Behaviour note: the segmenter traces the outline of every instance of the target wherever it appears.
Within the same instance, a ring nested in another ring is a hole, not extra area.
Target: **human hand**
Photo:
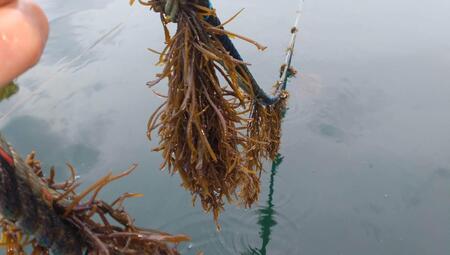
[[[5,85],[22,73],[37,63],[44,49],[48,36],[48,20],[41,8],[30,0],[0,0],[0,87]]]

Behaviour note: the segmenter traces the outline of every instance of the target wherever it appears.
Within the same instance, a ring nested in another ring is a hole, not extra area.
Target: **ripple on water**
[[[260,204],[263,203],[267,204],[271,203],[277,210],[282,211],[288,206],[289,206],[295,197],[296,189],[297,187],[290,185],[287,181],[284,176],[278,174],[279,171],[283,171],[283,165],[277,165],[275,170],[272,161],[269,166],[265,168],[266,171],[263,175],[263,180],[261,185]],[[282,186],[283,192],[278,192],[277,188]]]
[[[252,210],[234,210],[232,214],[224,213],[220,221],[222,230],[218,233],[211,218],[204,214],[200,213],[195,213],[187,214],[162,227],[172,232],[191,234],[192,242],[180,245],[178,248],[182,254],[196,254],[202,250],[205,254],[224,255],[232,255],[239,254],[243,255],[254,254],[254,255],[299,254],[300,247],[291,245],[298,242],[297,238],[299,230],[296,224],[284,215],[279,213],[273,208],[260,207]]]
[[[172,233],[186,233],[192,237],[192,242],[183,244],[178,247],[182,254],[196,254],[202,250],[205,254],[224,255],[233,255],[237,254],[246,255],[252,254],[253,255],[299,254],[300,246],[294,246],[291,244],[299,244],[298,239],[299,228],[296,222],[282,213],[282,208],[288,205],[287,201],[284,206],[277,203],[272,203],[271,200],[262,202],[265,204],[249,209],[227,207],[224,213],[220,217],[219,222],[222,228],[220,232],[216,231],[216,227],[210,215],[202,213],[197,207],[196,212],[184,214],[177,219],[173,219],[168,223],[159,228]]]
[[[222,250],[227,252],[224,254],[243,254],[241,255],[254,254],[262,255],[271,254],[299,254],[300,247],[291,245],[298,242],[297,238],[299,231],[297,225],[287,217],[279,212],[273,207],[268,207],[262,206],[238,215],[234,214],[224,218],[222,226],[222,231],[217,235],[221,246],[217,246],[217,251]]]

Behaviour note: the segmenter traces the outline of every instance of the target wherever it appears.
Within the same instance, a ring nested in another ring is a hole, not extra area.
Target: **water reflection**
[[[274,206],[273,198],[274,194],[274,188],[275,176],[283,160],[283,158],[279,153],[276,158],[272,164],[269,185],[269,192],[268,196],[267,205],[263,207],[258,210],[259,215],[258,222],[260,226],[260,230],[259,235],[261,239],[262,243],[260,248],[250,248],[250,250],[242,254],[244,255],[267,255],[267,247],[271,239],[272,228],[278,224],[274,217],[276,213]]]
[[[47,12],[52,25],[51,40],[41,63],[19,79],[20,92],[0,104],[0,113],[7,113],[18,100],[27,102],[0,123],[1,127],[7,125],[8,137],[24,154],[41,144],[38,153],[47,162],[64,166],[65,161],[95,165],[93,175],[82,175],[89,181],[103,175],[105,170],[126,168],[130,162],[140,163],[140,170],[118,186],[111,187],[111,194],[127,191],[147,194],[145,198],[129,202],[128,207],[140,226],[156,226],[168,232],[190,234],[193,239],[193,248],[184,247],[183,254],[191,255],[203,250],[205,254],[226,255],[261,253],[265,249],[267,254],[330,254],[399,255],[443,254],[450,249],[449,215],[450,167],[449,105],[450,55],[448,27],[450,0],[430,0],[425,7],[420,1],[351,1],[307,1],[298,50],[295,62],[302,74],[291,85],[290,110],[283,124],[283,167],[274,176],[276,185],[271,208],[267,194],[270,190],[270,164],[263,179],[262,209],[243,210],[231,206],[226,208],[222,220],[223,233],[216,233],[212,219],[204,215],[199,207],[192,207],[189,194],[179,187],[179,179],[157,171],[161,162],[159,153],[149,153],[149,148],[157,146],[157,138],[150,145],[145,138],[145,125],[150,114],[160,103],[144,85],[161,69],[153,66],[158,56],[147,54],[146,47],[160,49],[164,40],[158,16],[141,8],[130,8],[126,0],[87,0],[71,1],[37,0]],[[245,43],[237,42],[238,48],[253,65],[252,70],[261,83],[269,85],[274,81],[283,56],[294,10],[286,8],[297,4],[297,0],[282,0],[274,4],[262,4],[258,1],[244,0],[213,1],[221,17],[231,17],[242,7],[246,7],[246,12],[229,25],[229,30],[244,34],[269,46],[268,50],[261,53]],[[36,121],[18,121],[25,116],[34,116]],[[164,92],[165,84],[161,84],[157,91]],[[91,147],[93,157],[85,155],[90,150],[85,147]],[[32,100],[25,100],[33,93]]]
[[[49,169],[51,165],[56,167],[62,175],[66,174],[66,162],[71,163],[82,173],[92,168],[98,160],[99,152],[88,144],[82,143],[72,143],[69,139],[54,131],[49,123],[43,120],[30,116],[21,116],[11,120],[2,130],[10,143],[13,144],[16,150],[23,155],[25,155],[35,149],[38,157],[42,161],[44,169]]]

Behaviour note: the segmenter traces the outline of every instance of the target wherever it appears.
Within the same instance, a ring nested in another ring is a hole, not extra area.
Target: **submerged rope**
[[[47,189],[43,189],[44,185],[41,181],[10,146],[6,142],[0,134],[0,148],[1,152],[0,163],[0,213],[4,219],[16,224],[25,234],[33,235],[37,241],[38,245],[52,250],[54,254],[65,254],[82,255],[82,244],[81,239],[75,227],[59,216],[53,208],[52,202],[47,199],[53,195],[46,193]],[[7,249],[13,251],[18,247],[13,247]]]
[[[111,173],[100,179],[77,195],[76,188],[80,185],[76,177],[76,170],[68,164],[72,176],[63,183],[55,183],[55,171],[51,169],[49,177],[44,176],[40,163],[32,152],[24,161],[0,134],[0,247],[6,250],[9,255],[19,254],[23,255],[30,249],[32,255],[48,255],[50,251],[56,255],[72,255],[93,254],[106,255],[121,254],[125,255],[138,254],[153,255],[157,254],[172,255],[179,255],[178,251],[170,245],[190,240],[186,235],[172,235],[155,230],[142,228],[135,226],[133,218],[127,214],[123,205],[126,199],[143,196],[140,194],[126,193],[119,197],[111,204],[95,198],[106,185],[131,173],[136,168],[136,164],[121,174],[115,175]],[[92,196],[87,199],[88,194]]]

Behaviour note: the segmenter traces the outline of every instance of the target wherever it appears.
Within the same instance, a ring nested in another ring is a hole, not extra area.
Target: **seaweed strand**
[[[134,221],[126,212],[123,205],[124,201],[129,198],[140,197],[140,194],[125,193],[110,204],[97,198],[98,193],[111,182],[129,175],[137,166],[133,164],[129,169],[117,175],[108,174],[83,191],[78,196],[76,189],[80,184],[76,179],[76,170],[68,164],[71,175],[67,181],[60,183],[54,183],[55,173],[53,169],[47,178],[43,173],[40,162],[36,159],[36,155],[33,151],[24,161],[0,135],[0,234],[0,248],[5,249],[8,255],[19,255],[26,254],[26,247],[31,247],[31,255],[48,254],[63,254],[67,255],[96,254],[106,255],[116,254],[179,255],[177,251],[171,244],[188,241],[189,237],[182,235],[172,235],[158,231],[145,229],[135,226]],[[90,195],[90,199],[84,199]]]
[[[179,173],[183,186],[191,192],[194,202],[198,197],[204,210],[212,213],[216,223],[226,201],[237,201],[245,207],[250,207],[257,201],[260,191],[260,177],[263,170],[263,159],[275,159],[280,146],[282,115],[285,109],[288,96],[286,89],[287,75],[293,73],[291,64],[298,21],[291,31],[292,37],[285,64],[280,73],[280,79],[275,85],[275,91],[273,95],[266,94],[256,81],[229,37],[229,35],[253,44],[262,51],[265,47],[250,39],[226,30],[208,0],[185,1],[181,0],[154,0],[143,4],[160,13],[166,39],[166,46],[160,55],[159,62],[165,65],[155,81],[149,82],[149,86],[153,86],[166,78],[168,82],[168,91],[165,103],[158,108],[150,118],[148,126],[148,137],[156,129],[161,140],[155,151],[161,151],[164,161],[160,168],[167,168],[171,174]],[[168,22],[177,22],[176,33],[171,37],[167,27]]]

